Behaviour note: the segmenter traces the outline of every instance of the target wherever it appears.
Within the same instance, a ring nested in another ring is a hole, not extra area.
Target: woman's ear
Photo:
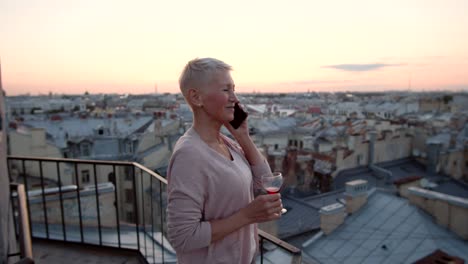
[[[190,102],[193,106],[200,107],[204,106],[203,105],[200,91],[199,90],[199,89],[194,88],[190,88],[188,91],[188,98]]]

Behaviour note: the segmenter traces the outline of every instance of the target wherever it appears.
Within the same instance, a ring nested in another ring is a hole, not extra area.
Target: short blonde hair
[[[179,79],[179,85],[181,92],[185,97],[187,92],[190,88],[200,88],[206,85],[210,82],[213,77],[214,73],[221,71],[231,71],[232,67],[224,62],[220,60],[213,58],[197,58],[188,62],[184,68]]]

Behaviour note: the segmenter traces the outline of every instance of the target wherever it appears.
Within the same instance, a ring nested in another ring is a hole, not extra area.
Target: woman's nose
[[[232,92],[230,97],[231,98],[229,99],[235,103],[239,103],[239,101],[235,93],[233,92]]]

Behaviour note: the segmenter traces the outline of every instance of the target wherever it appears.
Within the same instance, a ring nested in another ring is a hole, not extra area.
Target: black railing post
[[[139,231],[139,225],[138,206],[137,201],[138,197],[137,194],[136,175],[136,171],[135,166],[132,166],[133,181],[134,197],[134,211],[136,228],[137,236],[137,240],[138,252],[140,249],[140,243],[139,236],[140,238]]]
[[[100,212],[99,193],[98,186],[97,175],[96,164],[93,164],[94,179],[95,185],[96,202],[97,216],[98,223],[99,239],[99,245],[102,246],[102,236],[101,223]]]
[[[147,252],[146,235],[145,216],[144,194],[144,190],[143,181],[144,180],[143,171],[144,170],[140,169],[140,177],[141,195],[141,205],[143,218],[142,216],[143,235],[143,239],[145,250],[145,258],[147,258]]]
[[[78,209],[79,217],[80,232],[81,242],[82,243],[84,242],[83,227],[82,218],[81,205],[80,190],[80,186],[78,172],[78,165],[76,161],[74,164],[75,173],[75,177],[77,188],[76,192],[77,194]]]
[[[59,165],[60,162],[58,161],[57,160],[56,165],[58,178],[59,192],[60,201],[61,213],[62,229],[64,242],[65,241],[67,240],[66,233],[65,223],[64,208],[63,203],[62,186],[63,186],[61,176]]]
[[[162,262],[164,263],[164,255],[165,250],[164,243],[164,230],[163,225],[164,227],[163,218],[163,213],[162,190],[162,183],[163,182],[159,181],[159,185],[160,189],[159,188],[160,200],[160,208],[161,226],[161,236],[162,254]]]
[[[10,201],[12,213],[13,213],[18,209],[14,207],[15,205],[14,200],[15,202],[12,191],[12,186],[10,183]],[[19,232],[17,224],[17,220],[15,216],[13,214],[13,222],[15,230],[15,234],[17,238],[19,234]],[[11,179],[10,163],[8,159],[7,158],[7,174],[11,181]],[[19,208],[19,200],[17,195],[18,206]],[[27,198],[27,192],[26,194],[26,200]],[[16,190],[15,190],[16,192],[18,191]]]
[[[119,210],[118,208],[119,208],[117,188],[117,180],[116,167],[115,165],[111,165],[113,166],[114,182],[113,181],[114,187],[115,202],[114,204],[116,211],[116,221],[118,236],[118,247],[121,248],[121,247],[120,227]]]
[[[154,213],[153,206],[153,177],[150,177],[150,192],[151,200],[150,198],[151,204],[151,236],[153,243],[152,242],[153,256],[153,263],[156,263],[155,258],[155,251],[154,234],[154,221],[153,217]]]
[[[49,239],[49,234],[48,221],[47,210],[47,206],[45,197],[44,180],[42,164],[42,162],[43,161],[39,160],[39,165],[40,177],[42,193],[43,208],[45,225],[47,239]]]

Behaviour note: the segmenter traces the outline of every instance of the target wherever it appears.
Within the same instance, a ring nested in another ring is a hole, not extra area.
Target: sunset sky
[[[7,95],[61,93],[74,94],[89,93],[153,93],[157,84],[157,92],[178,92],[178,77],[186,62],[196,57],[216,57],[234,66],[233,76],[239,92],[364,91],[407,90],[410,85],[413,90],[468,90],[468,0],[374,0],[358,1],[330,0],[326,1],[302,0],[276,1],[272,0],[154,1],[82,0],[0,0],[0,53],[3,87]]]

